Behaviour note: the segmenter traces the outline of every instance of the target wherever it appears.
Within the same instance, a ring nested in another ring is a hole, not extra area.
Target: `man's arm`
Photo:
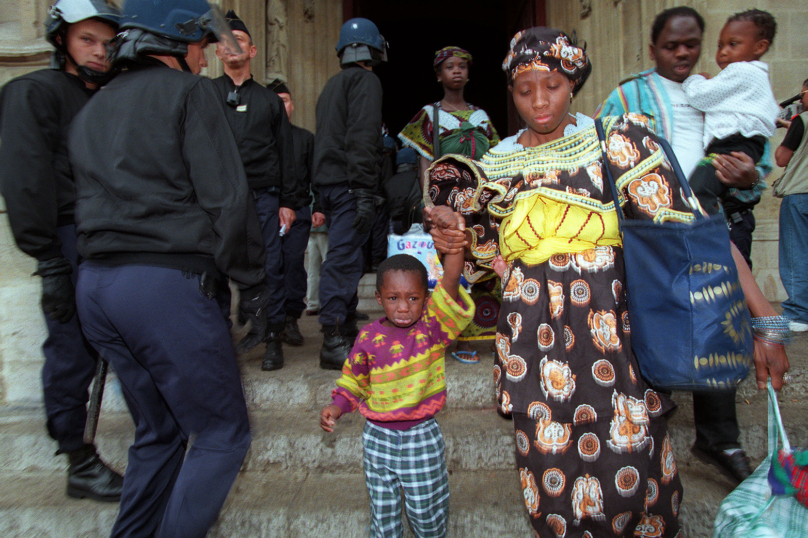
[[[381,109],[382,105],[382,89],[378,77],[371,73],[360,77],[350,89],[347,98],[348,108],[347,119],[346,144],[348,181],[351,189],[370,189],[375,191],[378,182],[379,170],[379,160],[382,119]]]
[[[792,157],[795,152],[781,145],[777,149],[775,153],[775,157],[777,165],[781,167],[785,167],[789,164]]]
[[[778,166],[782,167],[786,167],[789,163],[794,153],[799,146],[805,133],[805,126],[802,117],[798,116],[793,119],[785,136],[781,144],[777,149],[775,153],[775,160]]]
[[[292,209],[296,209],[298,180],[295,168],[295,161],[294,144],[291,125],[284,109],[283,102],[277,95],[270,91],[269,95],[273,100],[271,106],[273,113],[272,132],[276,145],[281,183],[280,188],[280,206]]]
[[[250,198],[245,173],[236,144],[211,82],[207,79],[200,78],[199,82],[192,88],[187,97],[184,125],[183,157],[188,167],[189,176],[200,207],[210,215],[215,236],[214,258],[218,269],[233,280],[242,289],[257,286],[264,281],[264,253],[263,240],[254,204]]]
[[[0,106],[0,188],[5,201],[11,229],[18,247],[25,253],[42,261],[62,257],[61,244],[56,232],[58,211],[58,182],[53,165],[55,152],[62,134],[59,130],[60,123],[59,112],[52,97],[36,82],[24,80],[10,82],[3,88]]]

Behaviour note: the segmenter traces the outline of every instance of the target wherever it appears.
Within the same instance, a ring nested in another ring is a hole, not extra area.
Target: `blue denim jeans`
[[[808,323],[808,194],[792,194],[784,197],[780,206],[779,229],[779,270],[782,282],[788,297],[782,304],[785,317],[804,323]]]

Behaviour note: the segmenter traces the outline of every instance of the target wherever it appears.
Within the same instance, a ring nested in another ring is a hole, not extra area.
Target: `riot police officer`
[[[337,51],[342,70],[327,82],[318,100],[316,111],[317,126],[312,181],[329,228],[328,255],[322,267],[319,295],[321,304],[319,321],[325,337],[320,354],[320,367],[327,369],[341,369],[353,342],[356,331],[357,288],[363,272],[362,249],[376,217],[375,194],[377,190],[382,142],[382,90],[380,81],[372,71],[374,66],[387,60],[387,44],[375,24],[365,18],[348,20],[341,28]]]
[[[75,174],[78,249],[82,257],[76,293],[78,310],[87,339],[106,357],[118,373],[136,428],[113,537],[144,536],[202,538],[215,521],[249,447],[250,437],[246,406],[228,326],[215,299],[216,281],[227,277],[241,289],[241,311],[259,318],[269,301],[263,293],[264,261],[261,232],[238,151],[211,80],[196,76],[206,64],[203,48],[210,42],[226,38],[235,52],[239,49],[220,12],[203,0],[127,0],[121,16],[121,31],[111,44],[110,61],[123,71],[75,117],[69,137],[70,162]]]
[[[119,11],[100,0],[60,0],[50,9],[46,25],[46,38],[55,48],[51,68],[24,75],[7,83],[0,96],[0,181],[12,232],[19,248],[39,262],[36,274],[42,277],[42,303],[48,334],[42,349],[45,359],[42,371],[43,391],[48,433],[58,444],[57,454],[66,453],[69,459],[67,494],[75,498],[90,498],[102,501],[117,501],[120,497],[123,479],[100,460],[93,445],[84,443],[88,389],[96,368],[97,355],[83,336],[75,310],[74,288],[79,259],[76,249],[73,183],[67,156],[67,130],[74,117],[96,91],[110,76],[105,44],[115,35],[119,20]]]

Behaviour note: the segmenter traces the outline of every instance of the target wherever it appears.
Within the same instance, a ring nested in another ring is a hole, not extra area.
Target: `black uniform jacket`
[[[73,181],[68,162],[67,147],[67,134],[70,123],[92,94],[78,77],[60,70],[46,69],[21,76],[7,83],[0,93],[0,186],[5,201],[12,232],[19,247],[25,253],[42,261],[62,256],[61,243],[56,233],[57,226],[73,224],[74,198]]]
[[[314,153],[314,135],[310,131],[292,124],[292,135],[294,146],[295,167],[297,180],[297,198],[299,203],[296,209],[299,209],[312,203],[311,188],[311,176]]]
[[[295,175],[294,158],[291,127],[282,101],[277,94],[251,79],[246,80],[237,90],[239,104],[232,106],[227,104],[228,94],[237,88],[227,74],[212,80],[219,95],[219,100],[236,141],[245,171],[250,189],[255,190],[268,188],[277,189],[280,199],[280,206],[294,209],[299,205],[296,199],[297,183]]]
[[[374,73],[358,66],[349,66],[328,80],[318,100],[316,111],[315,153],[312,179],[314,186],[331,185],[347,182],[350,188],[366,188],[375,191],[378,183],[380,156],[382,149],[382,90],[380,81]]]
[[[76,219],[79,253],[87,260],[111,264],[141,264],[174,267],[196,273],[213,270],[213,265],[243,288],[257,285],[264,280],[264,255],[262,235],[236,145],[210,80],[170,68],[155,59],[148,59],[119,75],[99,92],[75,118],[69,134],[69,154],[76,185]]]

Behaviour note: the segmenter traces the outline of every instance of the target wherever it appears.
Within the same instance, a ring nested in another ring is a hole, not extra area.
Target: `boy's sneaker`
[[[801,322],[793,320],[789,322],[789,327],[791,331],[795,333],[808,331],[808,323]]]

